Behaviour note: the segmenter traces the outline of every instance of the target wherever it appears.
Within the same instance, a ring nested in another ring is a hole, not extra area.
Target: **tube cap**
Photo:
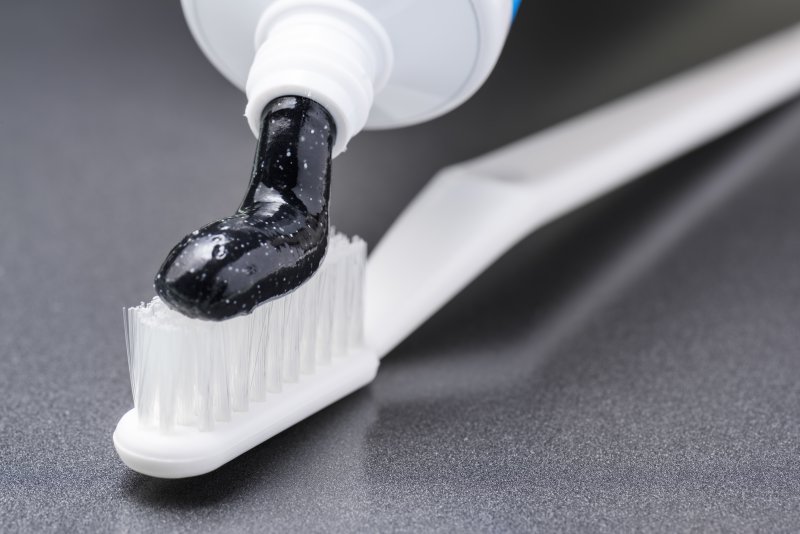
[[[245,115],[252,130],[257,136],[263,107],[275,98],[290,95],[303,96],[317,101],[330,112],[336,124],[337,134],[333,151],[334,156],[344,151],[350,139],[364,128],[376,93],[385,85],[392,68],[393,53],[390,39],[383,27],[370,13],[353,2],[338,0],[279,0],[270,6],[260,18],[255,35],[256,53],[246,84],[247,103]]]

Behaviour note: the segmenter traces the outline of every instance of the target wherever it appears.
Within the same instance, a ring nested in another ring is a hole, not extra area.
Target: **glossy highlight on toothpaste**
[[[326,253],[329,225],[328,204],[329,200],[332,152],[336,131],[332,117],[323,106],[310,99],[297,96],[287,96],[273,100],[264,109],[254,165],[248,191],[236,213],[205,226],[184,237],[170,252],[156,275],[154,283],[157,294],[172,308],[190,317],[211,320],[222,320],[249,313],[258,305],[286,294],[301,285],[316,271]]]

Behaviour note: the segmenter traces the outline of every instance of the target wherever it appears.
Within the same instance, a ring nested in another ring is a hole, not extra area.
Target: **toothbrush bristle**
[[[329,365],[333,358],[344,358],[362,345],[364,272],[366,260],[366,243],[357,236],[351,239],[333,232],[326,257],[317,273],[307,282],[289,295],[258,307],[250,314],[219,322],[192,319],[170,309],[156,297],[151,302],[124,310],[126,340],[133,398],[140,425],[167,433],[177,425],[194,426],[201,430],[213,430],[215,422],[230,420],[232,412],[248,411],[251,402],[269,402],[270,394],[280,393],[282,384],[296,382],[304,375],[314,373],[317,366]]]

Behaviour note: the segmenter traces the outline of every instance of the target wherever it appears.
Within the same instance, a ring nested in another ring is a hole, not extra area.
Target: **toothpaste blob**
[[[332,150],[336,133],[332,117],[321,105],[307,98],[286,95],[267,104],[262,114],[260,134],[249,189],[237,212],[233,215],[207,225],[183,238],[170,252],[159,270],[154,283],[157,294],[172,308],[190,317],[211,320],[222,320],[251,312],[256,306],[292,291],[308,279],[318,268],[326,253],[329,223],[328,209]]]

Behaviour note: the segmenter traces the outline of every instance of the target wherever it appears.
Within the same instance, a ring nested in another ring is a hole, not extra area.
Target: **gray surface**
[[[530,237],[386,359],[375,383],[208,476],[185,481],[158,481],[129,472],[115,456],[110,437],[117,420],[131,405],[119,309],[151,295],[150,278],[169,247],[186,232],[233,209],[243,191],[254,144],[240,116],[243,98],[206,64],[183,27],[176,2],[18,2],[0,7],[0,472],[0,530],[7,531],[464,531],[795,530],[800,518],[800,237],[800,180],[800,105],[791,106]],[[800,18],[797,1],[595,2],[573,9],[561,2],[526,2],[506,55],[489,85],[462,110],[426,126],[361,136],[336,164],[334,218],[339,227],[375,242],[405,203],[437,168],[495,146]],[[367,193],[356,199],[350,193],[366,183]]]

